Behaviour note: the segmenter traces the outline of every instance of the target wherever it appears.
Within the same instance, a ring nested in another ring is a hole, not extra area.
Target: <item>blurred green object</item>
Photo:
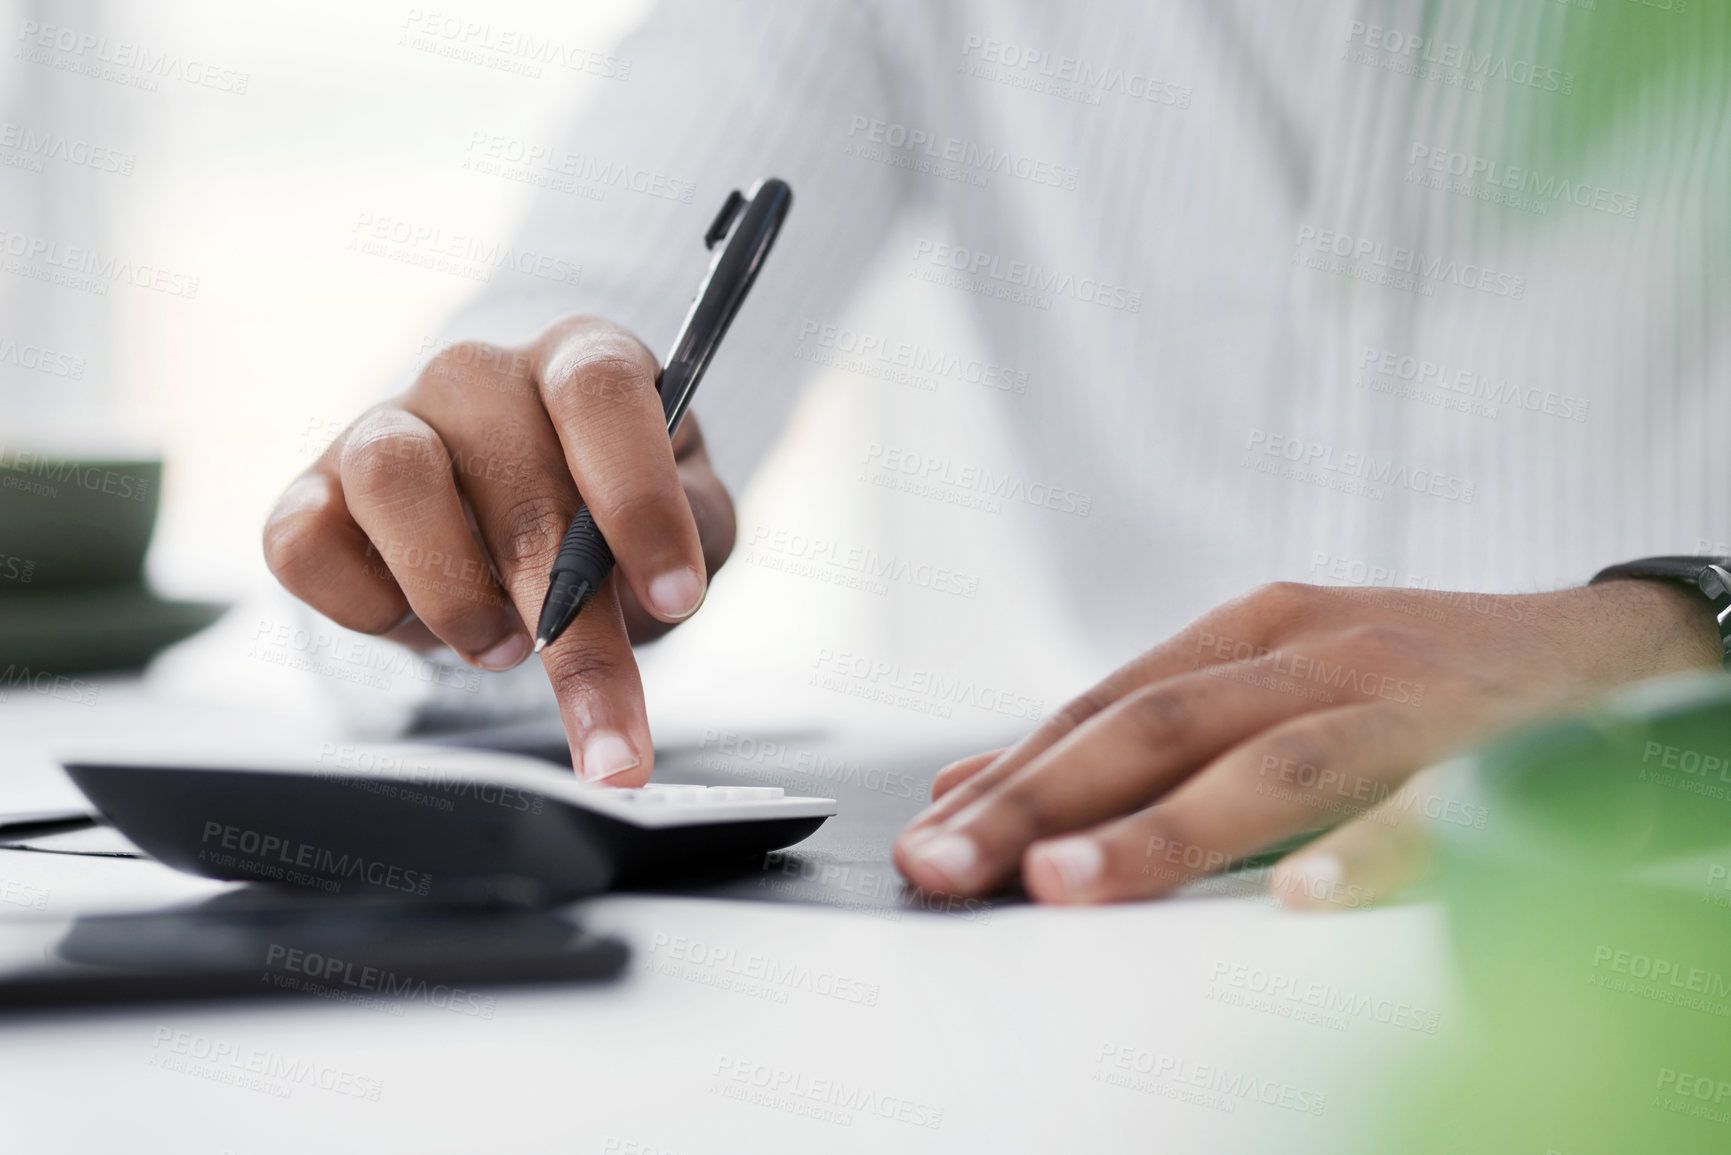
[[[226,607],[214,603],[166,601],[153,595],[144,584],[143,567],[157,511],[162,463],[150,460],[74,460],[13,451],[0,455],[0,689],[36,685],[43,677],[142,667],[154,654],[215,621]]]
[[[1691,94],[1698,99],[1722,91],[1731,70],[1731,5],[1721,0],[1598,0],[1590,10],[1550,0],[1551,18],[1561,20],[1561,36],[1555,43],[1555,57],[1581,80],[1572,100],[1535,100],[1532,139],[1516,142],[1535,164],[1566,168],[1604,146],[1633,106],[1647,99],[1670,105]],[[1715,116],[1711,102],[1707,107],[1677,110],[1688,114],[1668,117],[1678,140],[1696,147],[1703,116]],[[1503,13],[1512,24],[1527,15],[1514,4]],[[1672,143],[1647,140],[1648,148]]]
[[[1412,1076],[1367,1150],[1382,1152],[1556,1155],[1731,1153],[1731,677],[1718,674],[1635,687],[1593,710],[1511,736],[1468,759],[1457,782],[1490,815],[1485,830],[1449,827],[1438,832],[1438,880],[1466,1005],[1454,1049]],[[1725,163],[1722,129],[1731,97],[1731,0],[1544,0],[1465,8],[1430,0],[1419,21],[1423,35],[1464,42],[1479,55],[1523,54],[1569,77],[1567,92],[1512,85],[1489,90],[1477,110],[1480,148],[1553,182],[1592,182],[1643,198],[1638,215],[1662,231],[1676,215],[1705,213],[1707,244],[1687,260],[1725,261],[1731,174]],[[1558,217],[1504,213],[1487,201],[1482,222],[1487,231],[1555,229]],[[1683,187],[1650,188],[1649,177],[1678,156],[1693,158]],[[1693,284],[1686,260],[1678,283]],[[1679,307],[1698,306],[1686,291]]]
[[[1483,114],[1505,136],[1501,144],[1524,164],[1552,171],[1570,172],[1607,148],[1634,146],[1641,151],[1672,146],[1672,141],[1616,140],[1632,109],[1651,99],[1676,112],[1659,122],[1679,140],[1693,146],[1704,119],[1710,125],[1718,110],[1711,97],[1722,90],[1731,71],[1731,5],[1722,0],[1547,0],[1543,2],[1464,6],[1444,0],[1427,0],[1419,11],[1418,32],[1428,42],[1463,42],[1483,58],[1495,59],[1510,51],[1525,53],[1569,78],[1565,91],[1515,84],[1493,90]]]
[[[1461,785],[1490,812],[1486,828],[1439,831],[1439,882],[1471,1022],[1454,1050],[1412,1081],[1375,1148],[1382,1151],[1588,1155],[1731,1152],[1731,677],[1717,674],[1650,683],[1615,696],[1598,709],[1509,737],[1468,760]]]

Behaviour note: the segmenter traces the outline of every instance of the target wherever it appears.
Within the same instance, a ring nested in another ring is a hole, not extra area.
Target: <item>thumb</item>
[[[1415,801],[1434,790],[1435,774],[1428,770],[1410,779],[1402,788],[1379,805],[1284,858],[1270,874],[1269,889],[1287,909],[1311,911],[1360,907],[1381,901],[1430,876],[1434,867],[1431,824]],[[1344,901],[1342,895],[1354,896],[1352,901]]]

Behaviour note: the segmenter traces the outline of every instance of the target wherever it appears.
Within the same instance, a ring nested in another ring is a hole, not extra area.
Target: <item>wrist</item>
[[[1574,591],[1584,596],[1591,615],[1584,625],[1592,645],[1590,659],[1637,678],[1695,670],[1722,669],[1724,653],[1713,605],[1698,591],[1679,582],[1656,577],[1630,577],[1600,582]]]

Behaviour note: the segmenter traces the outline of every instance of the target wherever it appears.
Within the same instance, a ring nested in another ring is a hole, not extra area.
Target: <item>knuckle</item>
[[[322,512],[300,509],[287,513],[275,512],[267,522],[263,534],[263,551],[267,567],[280,583],[292,591],[304,587],[306,580],[324,568],[326,534]]]
[[[429,360],[416,381],[416,388],[423,391],[448,392],[465,392],[478,388],[498,389],[498,379],[502,373],[506,378],[522,378],[527,357],[506,348],[475,340],[461,340],[443,347]]]
[[[537,492],[521,496],[504,511],[500,528],[501,541],[500,558],[504,565],[513,569],[549,559],[557,550],[569,525],[571,513],[554,494]]]
[[[427,372],[443,373],[483,363],[497,355],[496,347],[477,340],[460,340],[447,345],[438,351],[428,362]]]
[[[655,396],[656,365],[646,349],[622,332],[610,331],[590,335],[583,341],[561,349],[550,361],[543,375],[543,396],[550,407],[568,407],[582,398],[604,401],[633,402]]]
[[[1329,712],[1299,716],[1278,727],[1247,762],[1254,761],[1257,779],[1277,778],[1279,787],[1312,808],[1351,813],[1377,801],[1387,793],[1386,776],[1374,769],[1391,749],[1391,745],[1412,723],[1399,712],[1371,708],[1341,714]]]
[[[340,466],[345,487],[371,494],[403,486],[415,487],[434,482],[449,474],[450,468],[444,445],[431,429],[404,414],[375,413],[362,418],[352,427],[343,449]]]
[[[1293,581],[1277,581],[1262,585],[1252,592],[1248,600],[1259,612],[1276,621],[1299,612],[1311,604],[1314,595],[1315,587]]]
[[[1301,767],[1311,767],[1318,771],[1339,769],[1333,764],[1339,761],[1341,751],[1332,741],[1334,728],[1328,723],[1313,716],[1289,724],[1289,728],[1281,735],[1276,751],[1283,760],[1288,760]]]
[[[1054,826],[1054,819],[1050,807],[1046,804],[1044,782],[1041,777],[1018,777],[991,796],[989,802],[992,814],[991,822],[994,826],[1012,829],[1024,837],[1036,837]]]
[[[1338,752],[1328,741],[1328,729],[1312,716],[1288,723],[1256,755],[1258,773],[1265,775],[1271,768],[1278,773],[1281,788],[1309,798],[1321,795],[1333,781],[1338,768],[1332,764]]]
[[[604,648],[588,646],[573,646],[556,653],[549,651],[543,653],[544,664],[551,682],[562,700],[568,700],[574,696],[604,695],[621,671],[621,663]]]
[[[1166,745],[1182,737],[1194,723],[1194,712],[1185,695],[1180,691],[1162,686],[1154,686],[1138,691],[1127,697],[1119,708],[1119,716],[1132,730],[1136,739],[1148,746]]]

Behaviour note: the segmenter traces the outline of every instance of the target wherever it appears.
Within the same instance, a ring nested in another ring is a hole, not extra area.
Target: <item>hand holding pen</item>
[[[749,197],[733,191],[706,235],[705,242],[712,250],[721,245],[692,303],[658,383],[670,440],[676,434],[707,365],[747,294],[784,221],[793,196],[786,183],[772,178],[758,183]],[[534,649],[537,653],[558,638],[599,590],[614,566],[614,557],[587,504],[574,516],[550,574],[548,593],[541,611]]]
[[[605,581],[605,567],[589,569],[591,586],[562,635],[540,655],[560,704],[575,767],[585,780],[636,786],[649,778],[653,757],[640,680],[631,648],[690,616],[701,603],[708,579],[732,549],[735,527],[732,502],[710,465],[696,422],[679,423],[694,388],[753,278],[792,198],[782,181],[763,181],[748,197],[735,193],[706,238],[718,253],[664,370],[634,336],[604,319],[582,316],[561,320],[526,346],[507,348],[466,341],[440,351],[405,393],[362,414],[287,490],[266,524],[265,559],[286,589],[341,625],[425,648],[447,643],[470,664],[492,671],[514,667],[531,653],[533,639],[524,622],[540,622],[557,556],[579,510],[587,511],[624,580]],[[757,242],[742,249],[749,225]],[[756,256],[737,265],[733,252]]]

